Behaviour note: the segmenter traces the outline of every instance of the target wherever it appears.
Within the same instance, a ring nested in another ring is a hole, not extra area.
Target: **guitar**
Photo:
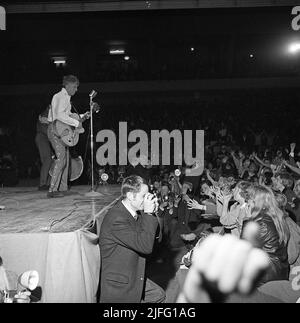
[[[89,111],[88,110],[81,118],[78,114],[74,113],[73,112],[70,116],[75,119],[79,121],[79,127],[74,127],[64,123],[63,122],[59,120],[55,120],[54,122],[54,126],[56,131],[57,136],[59,136],[63,143],[67,146],[72,147],[76,145],[78,143],[80,134],[84,133],[84,128],[82,127],[82,123],[86,120],[90,118],[91,112]],[[92,112],[96,112],[96,113],[100,110],[100,106],[96,102],[92,102]]]

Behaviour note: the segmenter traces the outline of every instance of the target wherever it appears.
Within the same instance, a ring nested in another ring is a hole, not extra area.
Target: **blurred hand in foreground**
[[[231,293],[236,292],[243,294],[249,294],[255,287],[256,282],[265,272],[269,265],[269,259],[267,254],[256,247],[259,243],[258,238],[259,226],[255,223],[251,222],[247,224],[244,233],[244,241],[230,234],[223,236],[212,234],[198,247],[194,248],[192,264],[189,270],[182,290],[177,301],[179,303],[210,303],[217,299],[223,301]]]

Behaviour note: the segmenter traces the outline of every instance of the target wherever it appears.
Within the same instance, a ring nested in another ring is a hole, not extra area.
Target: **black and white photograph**
[[[0,3],[0,303],[53,303],[98,304],[93,309],[99,319],[125,319],[133,321],[141,319],[199,319],[203,303],[300,303],[300,1],[284,0],[38,0],[5,0]]]

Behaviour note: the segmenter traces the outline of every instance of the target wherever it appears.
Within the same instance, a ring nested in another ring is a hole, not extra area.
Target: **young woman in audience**
[[[297,197],[300,199],[300,180],[296,180],[298,181],[295,181],[294,188],[293,190]]]
[[[290,270],[289,279],[291,282],[295,277],[295,273],[293,269],[295,267],[296,267],[300,266],[300,227],[288,216],[286,216],[285,219],[289,229],[290,235],[288,242],[287,248],[288,256],[288,261],[290,266]],[[280,209],[285,213],[286,213],[287,198],[284,194],[276,193],[275,196],[277,202]]]
[[[274,194],[271,189],[265,186],[255,185],[249,190],[250,198],[248,203],[249,207],[249,215],[243,226],[249,221],[253,221],[259,224],[260,228],[260,232],[259,239],[261,243],[261,248],[266,251],[270,259],[270,268],[264,277],[259,282],[263,283],[274,280],[288,280],[289,276],[289,266],[287,248],[290,234],[288,226],[285,219],[286,215],[284,213],[279,207]]]

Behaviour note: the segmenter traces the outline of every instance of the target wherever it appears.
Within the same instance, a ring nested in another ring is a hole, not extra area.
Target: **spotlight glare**
[[[53,63],[57,66],[64,65],[62,66],[66,65],[66,57],[52,57]]]
[[[123,54],[126,52],[122,49],[113,49],[115,50],[111,50],[109,51],[111,55],[118,55]]]
[[[294,54],[295,54],[300,51],[300,43],[298,42],[299,43],[294,43],[290,44],[289,49],[289,53]]]
[[[57,64],[64,64],[67,62],[64,60],[54,60],[54,63]]]
[[[124,60],[128,60],[127,61],[131,58],[128,56],[126,56],[125,55]]]

